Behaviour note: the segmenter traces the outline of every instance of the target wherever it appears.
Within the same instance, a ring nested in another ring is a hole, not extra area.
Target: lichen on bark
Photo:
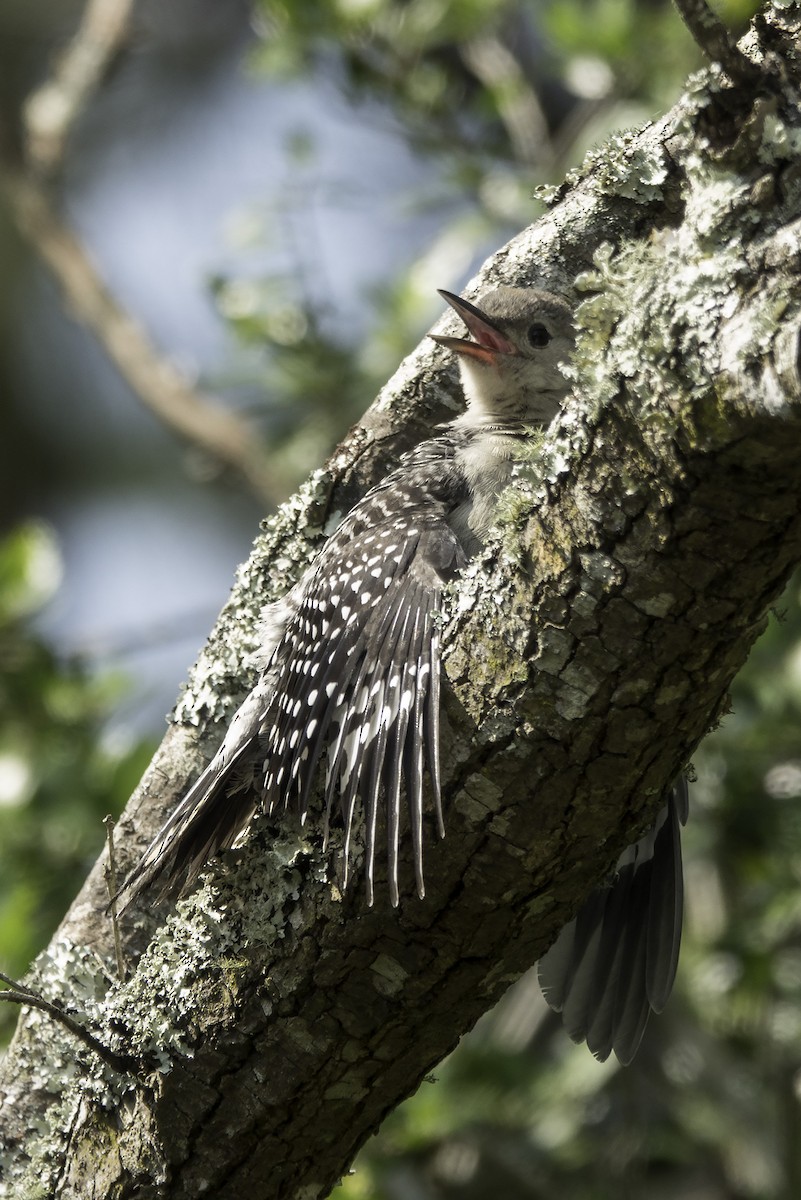
[[[544,218],[489,260],[473,287],[495,280],[554,287],[577,300],[576,394],[505,501],[498,537],[450,595],[444,628],[448,685],[443,707],[448,839],[427,839],[427,900],[405,899],[400,912],[365,909],[358,885],[340,894],[314,820],[303,832],[287,821],[258,822],[248,843],[218,866],[168,921],[148,913],[125,932],[140,969],[125,986],[79,982],[95,954],[112,961],[100,872],[95,870],[37,974],[44,991],[78,1000],[86,1020],[143,1057],[143,1078],[114,1078],[61,1030],[29,1015],[2,1068],[2,1140],[5,1195],[128,1196],[324,1196],[372,1129],[542,950],[622,848],[650,819],[670,779],[726,705],[726,689],[801,550],[798,357],[801,194],[797,5],[768,7],[760,28],[771,44],[763,56],[751,37],[756,62],[785,53],[786,76],[766,75],[763,89],[732,88],[717,69],[698,75],[669,116],[592,156]],[[122,832],[133,855],[199,760],[193,725],[216,721],[241,694],[260,604],[302,568],[319,535],[403,446],[406,409],[425,396],[429,415],[452,413],[453,381],[437,349],[418,350],[339,454],[259,542]]]

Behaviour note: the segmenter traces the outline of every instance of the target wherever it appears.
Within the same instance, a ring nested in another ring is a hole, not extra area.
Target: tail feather
[[[566,1030],[573,1041],[584,1041],[601,1062],[613,1051],[622,1064],[630,1062],[639,1046],[650,1011],[660,1012],[666,1004],[675,976],[681,938],[683,899],[680,827],[687,820],[688,794],[685,778],[676,780],[653,827],[619,858],[613,884],[595,890],[573,921],[568,924],[539,964],[539,979],[549,1006],[562,1014]]]
[[[220,749],[159,830],[135,868],[126,879],[116,896],[119,911],[123,912],[146,890],[153,888],[157,902],[177,894],[195,880],[211,857],[232,846],[255,812],[257,795],[252,786],[252,761],[257,757],[259,732],[264,719],[271,691],[266,679],[264,685],[251,693],[235,715]]]

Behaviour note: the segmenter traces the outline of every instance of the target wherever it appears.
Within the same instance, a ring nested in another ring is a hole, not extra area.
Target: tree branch
[[[720,64],[733,82],[754,85],[760,78],[760,68],[739,49],[723,23],[705,0],[675,0],[678,11],[697,44],[711,62]]]
[[[55,174],[63,160],[69,136],[74,125],[126,42],[135,0],[88,0],[78,32],[56,63],[51,77],[29,97],[24,108],[27,159],[37,172]]]
[[[130,1056],[117,1054],[106,1046],[59,1005],[49,1001],[0,971],[0,981],[8,986],[8,991],[0,991],[0,1001],[33,1008],[45,1013],[87,1046],[108,1066],[116,1072],[128,1075],[141,1071],[142,1064]]]
[[[498,36],[484,36],[467,40],[460,45],[460,57],[488,92],[495,97],[499,115],[505,127],[515,158],[518,162],[543,168],[552,162],[554,155],[547,123],[539,98],[527,79],[520,62]]]
[[[136,1057],[159,1052],[162,1071],[156,1098],[129,1106],[121,1080],[78,1092],[61,1073],[60,1030],[20,1029],[0,1080],[3,1142],[16,1191],[60,1177],[59,1197],[160,1194],[179,1200],[200,1196],[324,1197],[374,1127],[541,952],[658,806],[666,785],[725,706],[727,688],[801,551],[798,346],[801,323],[801,196],[793,147],[801,133],[801,80],[794,65],[801,15],[797,6],[766,9],[759,26],[788,64],[783,93],[766,101],[707,73],[661,123],[597,151],[545,219],[498,252],[475,282],[534,283],[581,296],[577,396],[548,435],[539,467],[507,503],[504,539],[460,582],[443,636],[449,682],[443,706],[443,770],[449,834],[443,844],[427,839],[427,899],[366,910],[358,887],[342,897],[328,881],[318,825],[298,831],[286,815],[259,822],[245,845],[221,861],[168,921],[144,911],[127,932],[129,956],[143,950],[135,977],[106,996],[107,1024]],[[327,523],[398,453],[404,416],[422,397],[431,416],[448,408],[447,374],[438,348],[420,349],[406,363],[324,472],[313,477],[259,540],[186,691],[173,725],[120,826],[120,851],[133,859],[199,765],[196,726],[220,722],[244,692],[258,610],[302,569]],[[113,961],[100,865],[87,882],[41,966],[76,994],[89,987],[85,947]],[[78,1095],[82,1106],[71,1131],[40,1136],[50,1103],[72,1112]],[[413,879],[409,847],[400,869]],[[42,1062],[57,1064],[42,1087]]]
[[[41,258],[64,291],[66,306],[97,338],[120,373],[146,407],[171,430],[235,472],[265,505],[272,507],[278,500],[264,451],[248,423],[189,385],[169,360],[160,355],[144,331],[119,304],[103,282],[83,246],[57,214],[43,187],[26,174],[5,168],[0,183],[20,231]]]
[[[262,447],[249,423],[188,383],[117,301],[100,277],[85,248],[56,211],[42,177],[54,175],[61,167],[72,128],[126,43],[135,0],[88,0],[78,32],[55,66],[52,77],[32,94],[23,108],[26,169],[2,164],[0,185],[18,227],[63,290],[67,307],[94,335],[138,398],[164,425],[214,460],[231,469],[269,509],[281,500]]]

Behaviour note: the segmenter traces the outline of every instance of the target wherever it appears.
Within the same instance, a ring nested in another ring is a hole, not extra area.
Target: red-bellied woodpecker
[[[326,828],[337,797],[345,830],[344,883],[347,879],[351,829],[358,800],[364,815],[367,900],[373,902],[377,828],[382,807],[387,841],[387,877],[392,904],[399,902],[398,865],[402,799],[405,795],[419,897],[423,897],[423,787],[426,768],[439,832],[443,833],[439,778],[440,602],[442,589],[479,550],[496,518],[498,497],[511,483],[515,466],[535,430],[551,422],[571,387],[563,370],[574,348],[573,311],[556,295],[530,289],[498,287],[482,295],[478,307],[445,291],[441,293],[467,326],[470,338],[434,337],[458,356],[468,409],[439,434],[402,456],[396,469],[366,494],[336,529],[290,594],[265,610],[262,676],[234,717],[219,751],[153,840],[121,891],[125,905],[151,885],[161,894],[176,893],[195,879],[209,858],[235,842],[258,807],[268,811],[293,803],[304,819],[319,767],[325,765]],[[568,1032],[605,1058],[612,1048],[623,1058],[636,1050],[650,1009],[662,1007],[673,980],[681,926],[681,869],[676,815],[684,815],[682,792],[676,791],[653,833],[621,858],[615,884],[599,890],[540,965],[548,1002],[563,1011]]]

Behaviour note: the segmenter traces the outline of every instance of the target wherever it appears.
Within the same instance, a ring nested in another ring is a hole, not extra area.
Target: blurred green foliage
[[[0,541],[0,940],[3,971],[18,977],[49,939],[104,844],[103,816],[120,812],[149,759],[152,747],[105,734],[104,727],[125,689],[124,681],[92,672],[81,661],[60,662],[31,626],[32,619],[58,586],[60,571],[58,549],[47,527],[32,521]],[[1,1006],[0,1021],[6,1034],[17,1015],[10,1006]]]

